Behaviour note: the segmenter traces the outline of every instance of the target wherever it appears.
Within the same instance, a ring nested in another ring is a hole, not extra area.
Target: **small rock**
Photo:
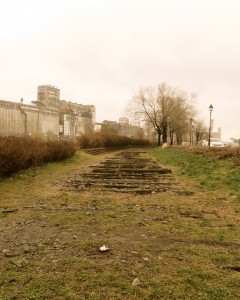
[[[30,253],[32,250],[31,246],[25,245],[23,248],[24,253]]]
[[[145,261],[149,261],[149,258],[147,257],[143,257],[144,262]]]
[[[23,265],[22,261],[18,261],[12,260],[10,262],[19,268],[22,268],[23,266]]]
[[[135,278],[132,283],[132,287],[133,285],[134,287],[140,285],[141,283],[139,279],[137,278]]]
[[[168,224],[168,221],[164,220],[160,221],[162,224]]]
[[[4,254],[5,254],[10,252],[11,251],[7,249],[3,249],[2,252]]]
[[[4,249],[3,248],[2,253],[5,257],[12,257],[13,255],[10,251],[9,249]]]

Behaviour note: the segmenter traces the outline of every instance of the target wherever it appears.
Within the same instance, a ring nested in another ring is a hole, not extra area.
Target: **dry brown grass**
[[[43,141],[42,139],[38,139],[27,137],[0,137],[0,176],[7,176],[11,174],[20,170],[28,168],[28,167],[40,165],[44,163],[63,160],[74,155],[76,150],[74,144],[69,142],[63,141]]]

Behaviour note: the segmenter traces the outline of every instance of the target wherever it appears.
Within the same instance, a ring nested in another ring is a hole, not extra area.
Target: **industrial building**
[[[96,123],[96,110],[94,105],[83,105],[64,100],[60,100],[60,89],[51,85],[40,85],[37,89],[37,100],[31,102],[31,104],[24,104],[22,98],[19,103],[8,101],[0,100],[0,136],[16,136],[27,135],[49,139],[55,138],[66,139],[75,139],[83,134],[92,132],[95,130],[105,130],[112,134],[113,134],[135,138],[143,138],[144,134],[142,128],[138,126],[130,125],[129,120],[125,117],[119,119],[119,122],[113,121],[104,121],[101,123]]]
[[[14,136],[27,135],[51,138],[57,138],[61,137],[66,138],[74,138],[90,130],[94,130],[96,109],[93,105],[83,105],[70,102],[71,101],[60,100],[60,89],[50,85],[42,85],[38,87],[37,96],[37,100],[31,102],[31,105],[24,104],[22,98],[19,103],[8,101],[0,100],[0,136]]]

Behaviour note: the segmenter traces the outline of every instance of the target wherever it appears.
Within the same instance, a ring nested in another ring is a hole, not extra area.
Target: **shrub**
[[[7,176],[11,174],[20,170],[25,169],[31,166],[35,166],[40,165],[44,163],[63,160],[74,155],[76,150],[74,144],[70,142],[62,141],[48,141],[46,142],[40,139],[36,139],[28,137],[0,137],[0,176]]]
[[[148,140],[140,139],[136,139],[123,136],[119,136],[107,133],[101,133],[100,132],[90,135],[86,134],[81,136],[82,137],[77,138],[77,145],[82,149],[90,148],[109,147],[133,146],[142,145],[148,145],[149,141]]]

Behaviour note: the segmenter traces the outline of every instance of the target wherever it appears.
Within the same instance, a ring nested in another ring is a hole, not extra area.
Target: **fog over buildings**
[[[236,0],[168,0],[130,0],[115,1],[109,0],[29,1],[8,0],[1,3],[0,19],[0,99],[19,102],[22,97],[25,105],[36,99],[36,87],[47,83],[61,88],[62,99],[84,105],[93,105],[96,109],[96,119],[99,123],[105,120],[116,120],[125,115],[125,107],[132,96],[139,88],[154,85],[163,82],[191,93],[197,94],[196,107],[207,126],[209,119],[209,105],[213,104],[214,131],[221,127],[223,140],[228,140],[232,137],[240,138],[240,91],[239,87],[240,69],[240,42],[238,36],[240,25],[240,2]]]

